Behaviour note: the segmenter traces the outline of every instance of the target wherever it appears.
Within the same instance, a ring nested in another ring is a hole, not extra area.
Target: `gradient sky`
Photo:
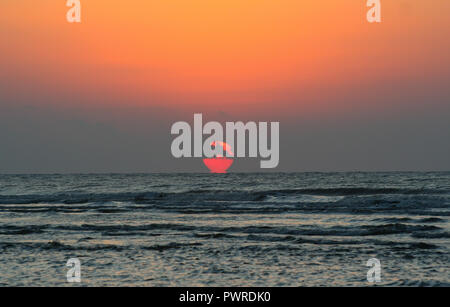
[[[192,121],[194,111],[205,114],[206,120],[252,120],[279,121],[281,130],[280,171],[450,170],[450,17],[450,0],[382,0],[382,24],[369,24],[366,20],[366,0],[147,0],[82,0],[82,24],[67,24],[65,0],[1,0],[0,5],[0,172],[120,172],[205,171],[199,160],[174,160],[170,153],[170,125],[177,120]],[[258,170],[259,159],[252,159],[233,166],[234,171]]]

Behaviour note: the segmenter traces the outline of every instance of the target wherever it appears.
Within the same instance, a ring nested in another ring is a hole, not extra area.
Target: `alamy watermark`
[[[70,258],[65,265],[69,267],[66,276],[67,282],[72,283],[81,283],[81,261],[77,258]],[[367,281],[370,283],[381,283],[381,263],[379,259],[375,258],[371,258],[366,262],[366,266],[371,268],[367,272]],[[182,298],[179,299],[182,300]]]
[[[269,131],[269,125],[266,121],[257,123],[251,121],[244,124],[243,122],[226,122],[225,130],[220,122],[210,122],[203,124],[202,114],[194,114],[194,124],[192,130],[189,123],[181,121],[174,123],[171,128],[171,135],[178,135],[173,141],[171,147],[172,155],[176,158],[187,158],[194,157],[198,158],[247,157],[255,158],[259,156],[262,159],[260,163],[260,168],[274,168],[278,166],[279,162],[279,122],[271,122]],[[204,134],[209,135],[205,141],[202,140]],[[224,139],[224,129],[226,133],[226,142]],[[269,132],[270,134],[270,147],[269,144]],[[231,149],[234,149],[235,155]],[[193,138],[193,147],[192,144],[192,136]]]
[[[381,4],[380,0],[367,0],[367,1],[366,5],[371,8],[369,10],[367,13],[367,20],[369,23],[373,23],[375,22],[380,23],[381,21]]]
[[[69,23],[75,23],[73,22],[80,23],[81,23],[81,5],[80,0],[67,0],[66,5],[66,6],[70,7],[66,15],[66,18]]]
[[[72,283],[80,283],[81,281],[81,263],[79,259],[77,258],[71,258],[67,261],[66,266],[70,267],[66,274],[67,282]]]
[[[367,274],[367,281],[370,283],[377,283],[381,282],[381,265],[380,261],[376,258],[372,258],[367,261],[366,266],[371,267],[368,271]]]
[[[66,18],[69,23],[81,23],[81,4],[80,0],[66,0],[66,6],[70,7],[66,15]],[[366,0],[366,6],[371,8],[368,11],[366,16],[369,23],[375,23],[373,22],[381,23],[381,0]]]

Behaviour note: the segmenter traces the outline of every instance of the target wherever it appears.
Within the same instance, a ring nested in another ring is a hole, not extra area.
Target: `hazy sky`
[[[450,2],[446,0],[414,0],[382,1],[382,24],[368,24],[365,18],[365,0],[246,0],[170,0],[128,1],[110,0],[82,1],[82,24],[68,24],[65,18],[67,8],[64,0],[40,0],[38,4],[23,0],[2,0],[0,4],[0,172],[160,172],[207,171],[199,159],[173,159],[170,152],[170,125],[177,120],[192,122],[194,113],[203,113],[206,121],[280,121],[280,164],[276,171],[450,170],[450,20],[445,12],[450,12]],[[235,161],[232,171],[259,171],[259,158]]]

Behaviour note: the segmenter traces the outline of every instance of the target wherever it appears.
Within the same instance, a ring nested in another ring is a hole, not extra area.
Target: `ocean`
[[[450,172],[398,172],[376,173],[340,173],[170,174],[4,175],[0,175],[0,286],[367,286],[368,259],[379,259],[381,271],[379,286],[449,286],[450,214]],[[71,257],[80,260],[81,283],[68,283],[66,275],[70,268],[66,264]]]

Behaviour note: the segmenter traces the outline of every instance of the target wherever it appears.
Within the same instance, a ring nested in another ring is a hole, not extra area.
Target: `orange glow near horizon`
[[[82,24],[68,24],[65,19],[67,8],[64,1],[42,0],[37,4],[22,0],[8,1],[0,3],[0,21],[1,83],[9,92],[10,99],[22,95],[30,95],[51,104],[78,104],[146,106],[170,106],[189,109],[203,107],[246,111],[256,106],[268,113],[275,107],[283,112],[351,108],[353,102],[333,101],[336,95],[346,97],[370,87],[373,82],[404,82],[437,79],[449,71],[449,38],[450,20],[444,13],[450,11],[449,0],[426,1],[382,1],[383,23],[370,25],[365,19],[366,11],[365,0],[326,0],[322,1],[280,0],[191,0],[125,1],[113,0],[82,1]]]

